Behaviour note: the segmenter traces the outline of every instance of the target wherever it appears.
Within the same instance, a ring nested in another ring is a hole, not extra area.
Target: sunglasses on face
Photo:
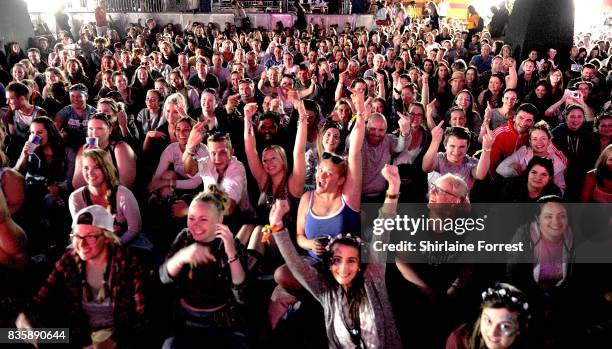
[[[335,164],[339,164],[346,160],[341,156],[329,152],[325,152],[322,154],[322,158],[325,160],[330,160]]]

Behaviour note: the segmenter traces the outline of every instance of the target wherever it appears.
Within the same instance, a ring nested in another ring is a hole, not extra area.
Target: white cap
[[[85,224],[94,226],[112,232],[114,229],[114,219],[112,215],[103,207],[99,205],[93,205],[82,209],[73,216],[73,220],[72,229],[78,224]]]

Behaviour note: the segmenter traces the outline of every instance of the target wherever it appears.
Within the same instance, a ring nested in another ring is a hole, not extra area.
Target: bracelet
[[[230,264],[237,260],[238,260],[238,256],[237,255],[233,255],[235,256],[228,258],[227,263]]]
[[[387,191],[385,197],[385,198],[392,199],[398,199],[400,196],[401,192],[399,192],[395,194],[389,194]]]
[[[485,152],[489,152],[493,149],[491,148],[487,149],[483,148],[482,151]]]
[[[284,228],[283,224],[277,224],[275,225],[267,225],[262,228],[263,235],[262,236],[261,242],[265,244],[269,244],[271,239],[272,234],[284,230]]]
[[[196,154],[195,150],[191,148],[187,147],[186,146],[185,151],[186,153],[191,156],[195,156]]]

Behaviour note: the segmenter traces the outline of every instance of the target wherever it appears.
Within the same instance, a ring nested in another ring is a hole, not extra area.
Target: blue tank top
[[[313,200],[315,193],[312,191],[307,212],[305,227],[305,235],[307,239],[311,240],[319,236],[326,235],[332,237],[344,233],[350,233],[359,235],[361,230],[360,212],[358,212],[349,207],[343,196],[341,196],[342,204],[341,208],[336,212],[326,216],[321,217],[315,215],[312,211]],[[314,251],[308,250],[309,255],[319,260],[321,258],[312,252]]]

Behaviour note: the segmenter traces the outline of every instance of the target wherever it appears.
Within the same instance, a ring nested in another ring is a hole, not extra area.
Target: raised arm
[[[385,83],[385,76],[380,73],[376,72],[375,73],[376,77],[376,81],[378,88],[378,96],[384,99],[386,99],[387,89],[387,87]]]
[[[409,145],[412,139],[411,119],[410,115],[407,116],[401,113],[397,112],[400,117],[398,121],[399,127],[399,135],[394,143],[393,149],[393,153],[399,153],[403,151],[406,147],[406,145]]]
[[[344,94],[343,90],[344,84],[346,77],[346,71],[339,74],[338,84],[337,84],[335,92],[335,102],[337,102],[342,98]]]
[[[437,99],[435,98],[429,103],[425,104],[426,106],[426,120],[429,131],[430,130],[434,129],[436,125],[434,118],[434,114],[437,114],[437,106],[436,108]]]
[[[245,151],[247,158],[248,164],[252,174],[256,180],[260,191],[264,191],[266,185],[268,181],[268,174],[266,173],[257,153],[253,122],[253,117],[256,113],[258,107],[256,103],[248,103],[244,108],[244,131]]]
[[[266,86],[265,83],[267,80],[267,72],[265,69],[262,73],[259,81],[257,87],[260,92],[265,95],[269,95],[275,92],[275,88],[268,86]]]
[[[436,164],[436,155],[437,155],[440,143],[442,140],[444,135],[444,131],[442,128],[444,121],[441,121],[431,132],[432,136],[432,140],[428,149],[423,158],[422,166],[422,170],[426,173],[432,172],[435,168]]]
[[[480,158],[476,167],[472,171],[472,176],[476,179],[481,180],[485,179],[490,166],[490,156],[492,147],[495,137],[490,129],[486,125],[486,133],[483,137],[482,144],[482,152]]]
[[[379,212],[378,219],[393,218],[397,211],[397,205],[399,197],[399,193],[401,182],[397,166],[386,164],[381,171],[381,175],[384,177],[388,184],[385,200]],[[384,243],[388,242],[390,237],[388,232],[384,231],[380,234],[373,234],[369,245],[370,255],[370,262],[386,265],[387,261],[387,254],[386,250],[380,251],[373,250],[375,242],[380,241]]]
[[[299,117],[296,137],[293,152],[293,169],[288,181],[288,190],[294,198],[301,197],[304,191],[304,186],[306,170],[305,153],[308,123],[308,116],[307,116],[303,101],[297,101],[295,104],[299,113]]]
[[[429,74],[424,72],[421,78],[422,85],[421,90],[421,103],[424,105],[428,105],[430,96],[429,95]]]
[[[272,207],[270,214],[270,226],[273,227],[273,231],[278,231],[273,234],[276,243],[287,265],[294,276],[300,283],[304,287],[314,296],[319,299],[328,287],[323,276],[312,266],[305,262],[303,258],[298,254],[290,238],[288,231],[284,228],[282,218],[289,210],[289,206],[287,200],[277,200]]]
[[[203,122],[197,122],[194,126],[190,132],[184,153],[183,153],[182,157],[185,173],[191,176],[195,176],[198,171],[198,167],[196,155],[197,149],[202,141],[204,140],[204,136],[206,131],[206,124]]]
[[[478,140],[481,144],[486,133],[487,129],[490,129],[490,124],[492,111],[493,109],[489,101],[486,101],[487,105],[484,112],[484,119],[481,126],[478,137]]]
[[[556,112],[560,110],[561,106],[565,103],[568,97],[568,93],[569,92],[565,91],[561,99],[549,107],[544,113],[547,118],[552,118],[555,114]]]
[[[317,81],[316,75],[313,74],[311,78],[311,82],[308,88],[297,91],[300,98],[305,98],[310,95],[314,93],[316,91]]]
[[[509,66],[509,74],[505,77],[506,83],[506,88],[516,88],[518,80],[517,70],[516,67],[516,63],[514,59],[510,59],[511,64]]]
[[[364,141],[366,116],[366,109],[363,102],[364,94],[358,94],[355,98],[358,103],[354,103],[357,110],[357,118],[353,129],[350,135],[350,144],[348,156],[348,170],[346,180],[343,186],[343,194],[351,208],[359,211],[361,203],[362,177],[362,146]]]

